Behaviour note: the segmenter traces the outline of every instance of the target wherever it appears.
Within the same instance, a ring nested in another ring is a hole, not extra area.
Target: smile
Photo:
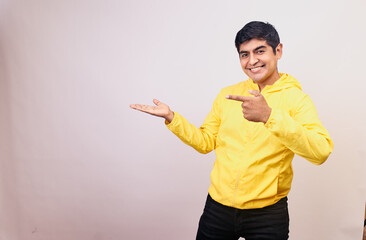
[[[265,66],[266,65],[261,65],[263,66],[260,66],[252,68],[248,68],[251,72],[255,73],[261,70],[261,68]]]

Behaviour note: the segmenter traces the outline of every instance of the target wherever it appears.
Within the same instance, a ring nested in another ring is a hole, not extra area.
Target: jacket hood
[[[295,78],[288,74],[284,73],[279,73],[280,77],[273,85],[269,85],[265,86],[265,90],[270,93],[279,91],[290,88],[299,88],[297,89],[301,90],[301,85]],[[258,89],[258,85],[251,79],[249,79],[251,85],[254,85],[251,87]]]

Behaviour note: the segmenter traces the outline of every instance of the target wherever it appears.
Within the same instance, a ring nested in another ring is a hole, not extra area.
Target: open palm
[[[153,102],[156,106],[145,105],[137,104],[131,104],[130,107],[136,110],[138,110],[155,116],[162,117],[171,122],[172,119],[174,115],[172,111],[170,110],[169,106],[163,103],[156,99],[154,99]]]

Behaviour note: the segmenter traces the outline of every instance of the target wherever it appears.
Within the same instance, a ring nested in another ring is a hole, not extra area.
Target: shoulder
[[[307,111],[307,109],[315,107],[309,95],[304,92],[300,89],[296,87],[290,87],[292,88],[285,89],[282,96],[288,106],[290,106],[290,114],[292,115],[296,113]]]
[[[283,73],[282,75],[281,73],[281,78],[278,83],[274,86],[275,90],[273,91],[279,90],[287,99],[288,100],[296,102],[308,97],[308,95],[302,91],[302,88],[300,83],[297,79],[292,76],[288,74]]]
[[[292,88],[285,89],[284,92],[289,97],[293,99],[302,99],[306,97],[307,97],[309,96],[300,89],[296,87],[290,87]]]

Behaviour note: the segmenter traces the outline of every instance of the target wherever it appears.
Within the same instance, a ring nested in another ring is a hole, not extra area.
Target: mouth
[[[248,68],[247,69],[253,73],[255,73],[261,70],[265,65],[261,65],[261,66],[252,67]]]

